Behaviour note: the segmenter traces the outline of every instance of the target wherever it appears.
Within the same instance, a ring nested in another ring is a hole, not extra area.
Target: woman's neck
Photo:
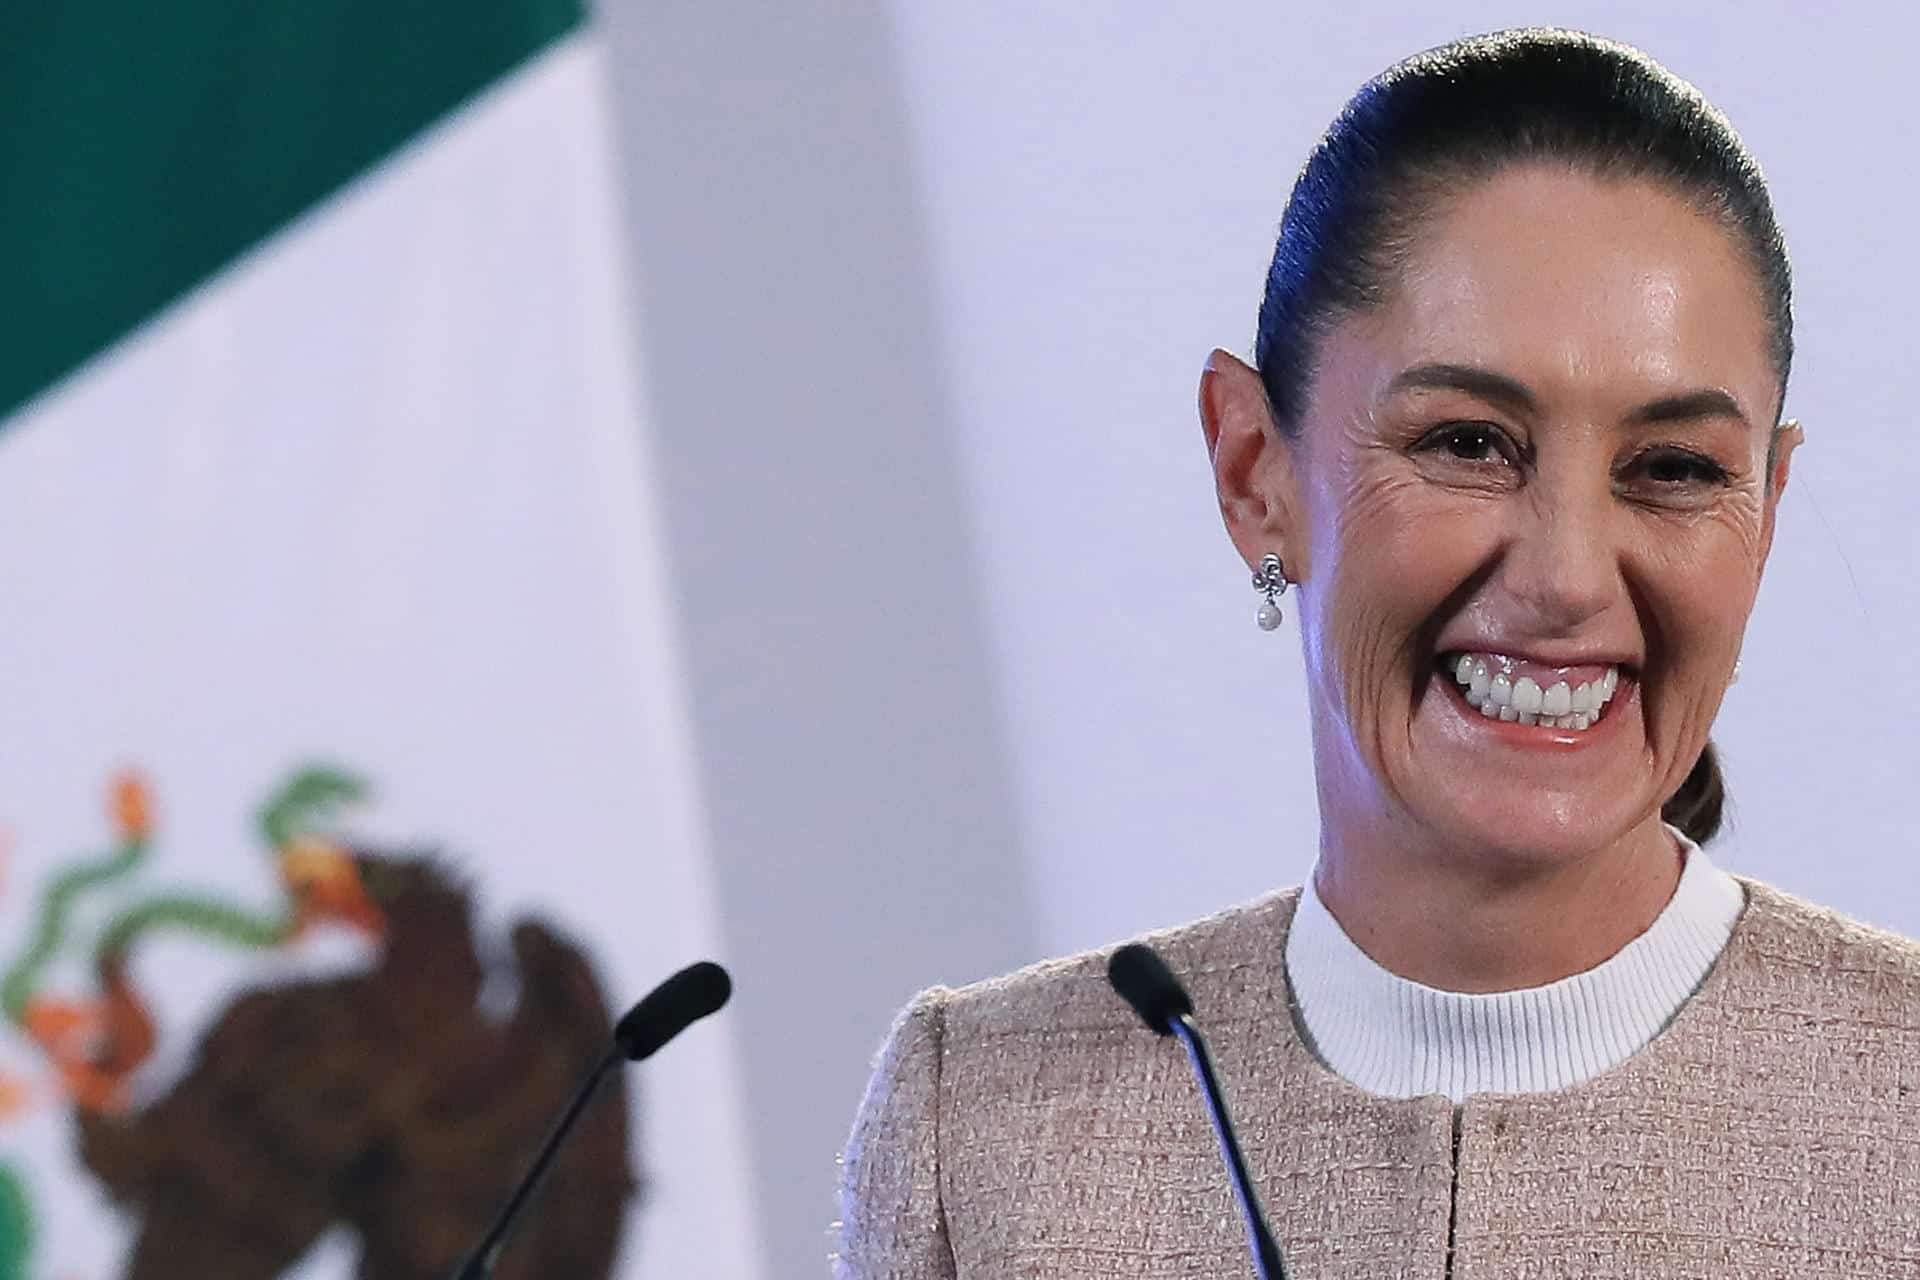
[[[1313,883],[1322,902],[1352,941],[1380,966],[1405,979],[1445,991],[1472,993],[1505,991],[1541,986],[1596,967],[1646,930],[1673,897],[1685,862],[1683,854],[1655,815],[1613,844],[1571,861],[1520,868],[1475,857],[1471,851],[1446,848],[1408,832],[1328,822]]]

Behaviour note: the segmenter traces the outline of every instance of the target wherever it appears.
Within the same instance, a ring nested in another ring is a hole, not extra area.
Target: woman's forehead
[[[1489,367],[1528,384],[1543,401],[1569,396],[1637,399],[1681,386],[1722,386],[1762,414],[1775,380],[1763,296],[1752,267],[1724,226],[1663,187],[1641,180],[1601,180],[1569,170],[1527,166],[1478,182],[1442,203],[1416,234],[1387,304],[1352,326],[1382,365],[1376,376],[1390,381],[1399,369],[1427,362]]]

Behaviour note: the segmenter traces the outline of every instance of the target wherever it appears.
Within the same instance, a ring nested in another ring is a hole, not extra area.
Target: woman
[[[1224,520],[1276,624],[1280,592],[1297,583],[1321,814],[1321,852],[1309,884],[1153,939],[1191,991],[1232,1097],[1249,1163],[1293,1276],[1920,1276],[1920,947],[1715,868],[1700,847],[1718,828],[1722,786],[1707,735],[1737,660],[1801,432],[1779,418],[1792,350],[1788,263],[1759,171],[1723,117],[1644,54],[1569,32],[1524,31],[1466,40],[1409,60],[1359,91],[1307,162],[1285,213],[1261,311],[1255,368],[1215,351],[1198,394]],[[1140,1029],[1088,954],[966,989],[922,994],[893,1028],[846,1153],[839,1273],[844,1277],[1195,1277],[1251,1274],[1235,1206],[1180,1052]]]

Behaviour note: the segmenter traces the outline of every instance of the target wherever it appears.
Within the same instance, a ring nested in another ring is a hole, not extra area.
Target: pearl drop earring
[[[1266,553],[1252,576],[1253,587],[1266,597],[1257,612],[1257,622],[1262,631],[1274,631],[1284,619],[1277,600],[1286,590],[1289,584],[1281,559],[1276,553]]]

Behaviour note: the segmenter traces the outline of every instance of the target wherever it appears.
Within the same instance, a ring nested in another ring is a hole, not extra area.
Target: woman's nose
[[[1575,629],[1611,605],[1620,589],[1619,554],[1611,529],[1612,505],[1610,492],[1583,492],[1581,485],[1538,486],[1518,508],[1500,577],[1509,595],[1529,612],[1542,633],[1563,633]]]

